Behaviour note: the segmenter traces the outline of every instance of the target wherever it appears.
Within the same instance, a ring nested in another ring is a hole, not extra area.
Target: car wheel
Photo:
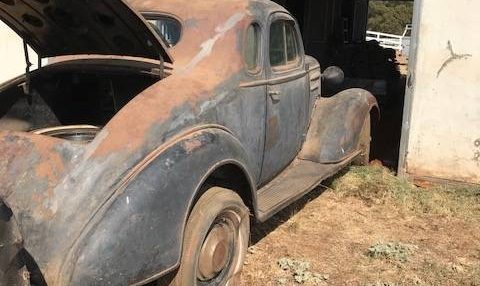
[[[370,160],[370,154],[371,132],[371,123],[370,114],[368,114],[364,122],[360,135],[357,150],[361,150],[361,153],[354,159],[353,164],[356,165],[361,166],[365,166],[369,164]]]
[[[172,285],[184,286],[219,285],[238,285],[239,278],[243,265],[249,241],[250,231],[250,224],[249,211],[240,196],[233,191],[217,187],[212,187],[204,194],[200,198],[192,210],[187,223],[184,237],[181,264]]]

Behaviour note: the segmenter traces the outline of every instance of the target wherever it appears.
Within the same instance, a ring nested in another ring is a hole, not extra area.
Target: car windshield
[[[145,15],[145,17],[149,23],[158,34],[164,39],[167,44],[171,47],[175,46],[179,42],[181,35],[181,26],[180,22],[175,19],[171,17],[160,15],[149,15]]]

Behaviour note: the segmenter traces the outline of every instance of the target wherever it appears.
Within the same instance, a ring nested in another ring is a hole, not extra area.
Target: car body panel
[[[143,169],[137,170],[124,188],[119,189],[115,195],[111,197],[98,217],[100,221],[93,221],[73,252],[71,261],[79,260],[74,267],[72,280],[67,279],[65,283],[94,285],[106,280],[115,285],[137,283],[146,277],[158,277],[160,269],[164,271],[178,265],[182,247],[183,227],[199,190],[210,173],[223,165],[233,164],[246,171],[248,155],[236,138],[223,129],[208,126],[174,142],[149,162],[143,165]],[[149,263],[137,263],[139,257]],[[251,186],[253,191],[254,179],[250,177]],[[99,258],[98,253],[104,254]]]
[[[212,47],[212,52],[204,55],[201,42],[195,50],[188,65],[175,67],[176,74],[165,79],[150,87],[134,98],[107,124],[91,144],[79,149],[76,159],[59,168],[58,178],[48,185],[36,183],[42,179],[33,176],[24,182],[28,185],[24,188],[12,186],[5,200],[13,210],[23,231],[24,244],[39,265],[49,285],[56,285],[64,278],[59,274],[67,252],[103,204],[115,191],[129,171],[142,162],[142,160],[176,135],[195,126],[219,122],[227,126],[244,145],[249,157],[248,168],[257,182],[262,160],[257,155],[263,148],[263,138],[260,134],[264,128],[264,110],[261,106],[265,99],[263,95],[259,98],[248,96],[238,96],[237,90],[231,87],[240,81],[248,81],[253,80],[243,72],[243,59],[236,50],[232,51],[230,47],[237,47],[237,34],[242,32],[250,20],[243,9],[243,13],[233,11],[223,17],[221,24],[212,25],[210,21],[204,20],[206,26],[202,26],[203,34],[208,33],[203,41],[213,38],[217,41]],[[30,199],[37,193],[49,194],[42,198],[42,205],[51,216],[45,217],[34,212],[39,201]],[[230,57],[230,64],[225,66],[216,53]],[[2,182],[10,182],[22,173],[6,176]],[[232,112],[233,107],[244,109],[242,113]],[[6,156],[17,153],[13,150],[0,155]],[[24,174],[37,174],[30,170],[25,170]],[[234,1],[232,5],[240,3],[246,4],[246,1]],[[48,137],[40,141],[53,142]],[[0,137],[9,136],[0,132]],[[24,135],[30,140],[33,135]],[[222,69],[211,69],[219,65]],[[1,174],[8,174],[3,169]],[[58,147],[50,146],[50,150]],[[37,163],[31,163],[34,168]]]

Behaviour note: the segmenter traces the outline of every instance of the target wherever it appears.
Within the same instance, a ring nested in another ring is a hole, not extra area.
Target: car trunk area
[[[35,132],[47,128],[57,128],[56,136],[62,137],[62,127],[75,126],[81,126],[95,133],[112,119],[117,112],[142,91],[161,79],[161,76],[150,69],[137,69],[127,66],[122,66],[67,64],[58,63],[35,71],[28,75],[13,80],[0,87],[0,131],[7,131]],[[72,132],[79,132],[79,127],[74,131],[70,128],[65,128]],[[41,131],[38,134],[48,134]]]

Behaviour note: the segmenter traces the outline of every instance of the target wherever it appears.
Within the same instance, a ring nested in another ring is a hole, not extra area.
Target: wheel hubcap
[[[198,278],[203,281],[211,280],[217,276],[222,270],[226,268],[231,258],[232,247],[233,243],[233,235],[232,228],[228,224],[220,222],[213,226],[206,238],[201,249],[198,262]]]

